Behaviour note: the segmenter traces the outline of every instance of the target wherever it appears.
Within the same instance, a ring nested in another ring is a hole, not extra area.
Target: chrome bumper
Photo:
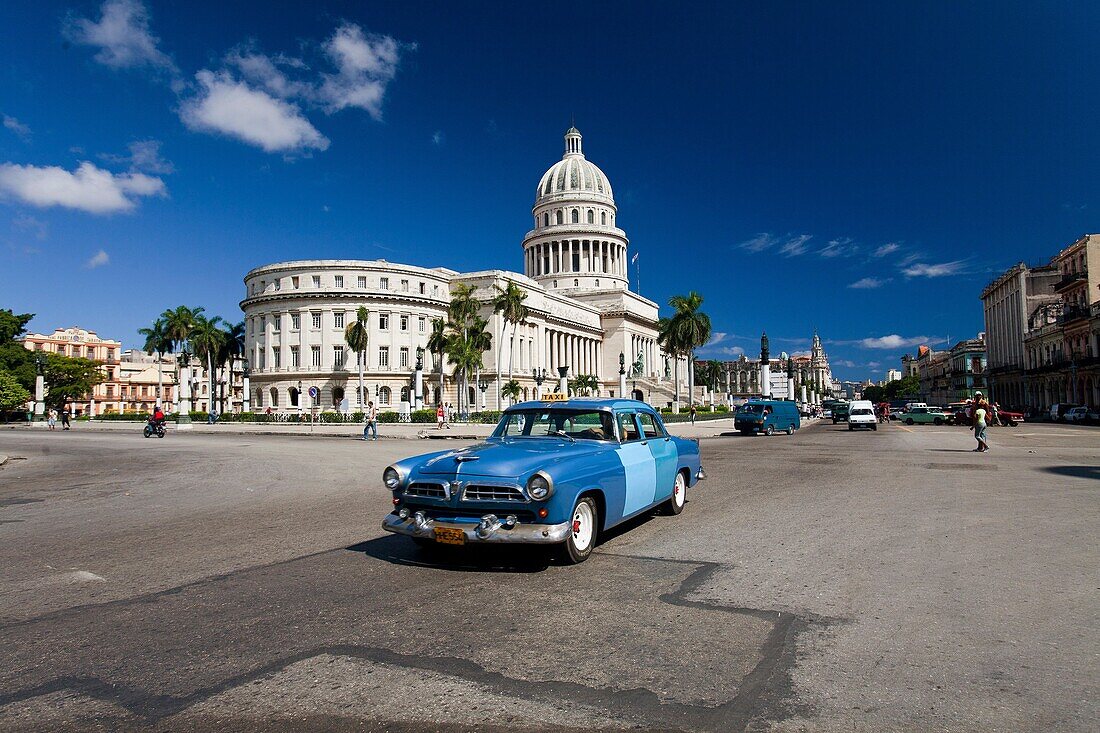
[[[453,528],[462,530],[468,544],[557,544],[565,541],[570,534],[571,528],[569,521],[558,524],[525,524],[517,523],[508,528],[501,520],[490,513],[476,522],[446,522],[412,515],[405,519],[391,513],[383,519],[382,528],[390,532],[427,539],[433,539],[435,527]]]

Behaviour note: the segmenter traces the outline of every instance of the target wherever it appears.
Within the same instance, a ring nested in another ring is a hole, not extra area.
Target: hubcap
[[[683,506],[685,498],[683,474],[677,474],[674,486],[673,494],[674,500],[678,506]]]
[[[594,517],[590,505],[582,502],[577,507],[574,514],[572,525],[572,533],[574,546],[577,550],[582,552],[586,551],[591,544],[593,539],[594,527]]]

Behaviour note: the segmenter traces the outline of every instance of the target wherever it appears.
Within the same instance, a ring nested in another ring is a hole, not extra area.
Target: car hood
[[[506,438],[484,441],[465,448],[436,455],[426,461],[417,468],[417,473],[424,475],[473,476],[488,476],[505,478],[517,478],[537,470],[549,468],[561,462],[614,449],[614,444],[583,440],[572,443],[567,439],[551,438]]]

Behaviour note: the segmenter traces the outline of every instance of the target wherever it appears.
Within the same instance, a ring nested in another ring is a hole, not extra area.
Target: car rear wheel
[[[934,424],[938,426],[943,424],[943,420],[941,418],[937,417],[938,418],[934,418]]]
[[[571,531],[564,544],[565,554],[565,560],[570,564],[577,564],[587,559],[591,553],[594,546],[597,532],[598,514],[595,503],[591,497],[583,497],[577,501],[571,516]]]
[[[910,426],[914,424],[914,422],[912,418],[906,418],[905,423]]]
[[[873,424],[872,426],[872,430],[877,432],[877,424]]]
[[[770,425],[768,425],[765,429],[765,434],[768,436],[772,436],[774,433],[774,426]]]
[[[793,435],[795,431],[795,429],[793,423],[788,426],[787,431],[786,431],[788,435]]]
[[[677,515],[681,513],[686,503],[686,493],[687,483],[684,472],[680,471],[676,475],[674,483],[672,496],[668,500],[665,505],[665,513],[671,515]]]

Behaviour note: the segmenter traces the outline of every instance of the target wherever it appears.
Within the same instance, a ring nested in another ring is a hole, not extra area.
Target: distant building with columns
[[[453,287],[460,283],[474,287],[493,341],[479,374],[469,375],[464,401],[472,410],[497,409],[496,367],[519,382],[522,400],[556,388],[559,367],[566,367],[568,377],[595,375],[601,396],[621,396],[623,381],[627,394],[661,407],[671,403],[675,394],[674,373],[687,385],[686,360],[681,358],[678,371],[657,343],[658,304],[629,290],[629,240],[617,221],[617,210],[608,176],[584,157],[581,133],[572,127],[566,132],[564,155],[539,178],[531,214],[533,227],[522,239],[523,273],[500,269],[463,273],[442,267],[423,267],[380,260],[299,260],[259,266],[245,275],[245,297],[241,302],[246,324],[246,352],[250,365],[250,408],[255,411],[295,411],[315,405],[302,395],[317,386],[319,409],[359,409],[370,399],[386,411],[416,408],[417,349],[423,349],[422,404],[459,403],[452,365],[426,351],[433,320],[445,318]],[[504,329],[504,343],[499,343],[503,318],[486,303],[511,281],[527,293],[528,318],[513,331],[509,323]],[[357,359],[344,340],[344,328],[355,319],[359,306],[369,310],[369,346],[365,354],[365,396],[359,397]],[[620,379],[620,352],[625,374]]]

